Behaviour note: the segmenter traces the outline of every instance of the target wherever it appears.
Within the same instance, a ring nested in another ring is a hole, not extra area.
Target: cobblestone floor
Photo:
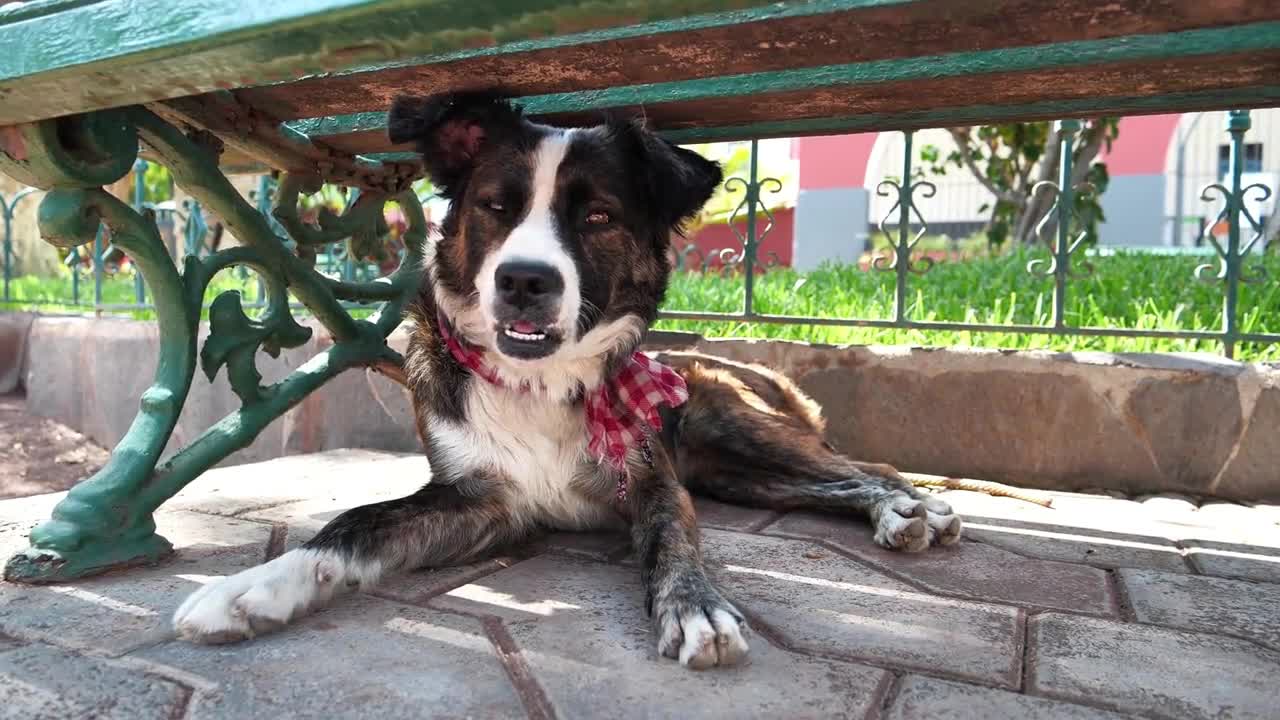
[[[515,555],[447,571],[413,573],[390,581],[374,593],[350,597],[276,635],[235,646],[199,647],[173,641],[167,619],[182,598],[202,583],[260,562],[298,544],[347,506],[408,493],[428,477],[424,459],[359,451],[339,451],[213,471],[187,489],[157,516],[160,529],[179,550],[161,566],[126,571],[70,585],[38,588],[0,584],[0,718],[328,718],[505,717],[944,718],[1277,718],[1280,705],[1280,507],[1196,503],[1175,496],[1129,500],[1101,495],[1054,495],[1054,508],[964,492],[942,493],[966,518],[965,542],[911,556],[880,550],[861,522],[799,513],[784,515],[700,502],[705,552],[710,570],[752,623],[752,660],[746,667],[697,673],[655,656],[636,571],[623,536],[555,534]],[[11,554],[60,496],[47,495],[0,502],[0,553]]]

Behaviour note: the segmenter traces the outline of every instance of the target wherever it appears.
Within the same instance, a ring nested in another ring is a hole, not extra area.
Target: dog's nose
[[[520,261],[503,262],[496,270],[495,279],[499,298],[504,302],[517,308],[525,308],[542,301],[551,299],[561,294],[564,288],[564,279],[555,267],[543,263]]]

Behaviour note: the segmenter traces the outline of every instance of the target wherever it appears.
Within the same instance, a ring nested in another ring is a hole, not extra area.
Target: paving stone
[[[270,526],[229,518],[182,511],[157,513],[158,531],[175,545],[176,554],[155,567],[136,568],[60,585],[40,586],[0,583],[0,630],[21,637],[29,633],[72,648],[90,648],[118,655],[138,646],[162,640],[170,635],[169,619],[172,611],[204,582],[251,567],[263,561],[270,534]]]
[[[1264,528],[1217,528],[1212,531],[1200,531],[1181,541],[1193,565],[1203,574],[1221,577],[1280,583],[1280,531],[1271,525]]]
[[[44,645],[33,645],[0,654],[0,718],[19,720],[66,720],[70,718],[91,718],[95,720],[168,720],[181,716],[189,691],[172,682],[111,664],[108,660],[77,655],[65,650]]]
[[[187,509],[226,515],[242,515],[262,511],[264,519],[275,517],[265,510],[292,503],[287,513],[299,517],[332,513],[318,520],[316,530],[339,512],[356,506],[405,496],[417,490],[430,479],[430,467],[423,455],[345,449],[283,457],[274,460],[211,470],[189,485],[164,506],[169,509]]]
[[[1168,540],[1139,536],[1082,534],[1075,528],[1052,526],[1036,526],[1024,527],[1008,524],[990,524],[975,521],[966,523],[965,532],[968,539],[1000,547],[1029,557],[1066,562],[1082,563],[1101,568],[1134,567],[1154,568],[1172,572],[1190,572],[1180,549]]]
[[[618,555],[626,552],[630,547],[631,541],[629,535],[624,531],[616,532],[555,532],[538,539],[527,547],[530,553],[549,551],[573,554],[601,561],[607,561]]]
[[[1241,640],[1156,627],[1075,616],[1048,614],[1032,618],[1029,627],[1031,661],[1028,671],[1028,692],[1109,706],[1121,711],[1190,719],[1245,718],[1274,719],[1280,694],[1275,679],[1280,672],[1280,654]]]
[[[1020,614],[1016,609],[930,595],[808,542],[708,530],[703,533],[705,559],[727,594],[768,626],[794,648],[911,669],[934,670],[1012,687],[1017,685],[1020,660],[1018,641]]]
[[[1202,632],[1228,634],[1265,644],[1280,652],[1280,617],[1276,611],[1280,606],[1280,585],[1129,569],[1118,571],[1128,601],[1138,621]]]
[[[952,546],[932,548],[923,553],[904,553],[887,550],[873,543],[871,528],[862,522],[805,513],[792,513],[768,528],[766,532],[826,541],[883,571],[904,576],[932,591],[978,599],[1044,608],[1069,610],[1098,615],[1113,615],[1114,611],[1105,571],[1083,565],[1028,558],[987,544],[963,541]]]
[[[204,646],[175,641],[139,652],[143,658],[192,673],[217,683],[219,689],[196,702],[190,720],[248,718],[327,718],[524,717],[523,707],[479,621],[392,603],[376,598],[358,595],[340,599],[334,606],[274,634],[236,645]]]
[[[750,635],[751,659],[746,666],[696,673],[657,655],[638,574],[632,569],[561,555],[547,555],[532,559],[436,600],[454,608],[501,617],[539,683],[560,717],[659,718],[739,718],[743,717],[862,718],[879,704],[889,676],[886,672],[856,664],[795,655],[773,647],[758,635]]]
[[[777,514],[772,511],[756,509],[723,503],[700,497],[694,497],[695,511],[699,527],[743,531],[754,531],[769,523]]]
[[[502,557],[487,559],[461,566],[436,569],[425,569],[402,573],[396,573],[386,577],[376,587],[370,591],[373,595],[405,603],[416,604],[424,603],[433,597],[456,587],[472,582],[478,582],[484,577],[508,567],[516,562],[514,558]]]
[[[1120,720],[1126,716],[1107,711],[995,689],[917,676],[909,676],[903,679],[897,694],[887,713],[887,720],[985,720],[989,718],[1034,718],[1038,720]]]
[[[1143,567],[1175,572],[1190,572],[1181,551],[1169,536],[1175,532],[1159,523],[1134,502],[1100,497],[1053,493],[1055,508],[1047,508],[1011,498],[999,498],[966,491],[949,491],[938,494],[965,518],[965,537],[1031,557],[1105,567]]]

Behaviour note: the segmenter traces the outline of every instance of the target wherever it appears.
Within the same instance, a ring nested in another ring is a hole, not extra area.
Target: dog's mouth
[[[547,325],[541,325],[528,320],[520,320],[499,326],[497,336],[498,350],[505,355],[522,360],[533,360],[545,357],[553,353],[560,344],[562,339],[556,327]]]
[[[529,321],[518,321],[507,326],[503,331],[506,336],[520,342],[540,342],[545,340],[548,336],[547,329]]]

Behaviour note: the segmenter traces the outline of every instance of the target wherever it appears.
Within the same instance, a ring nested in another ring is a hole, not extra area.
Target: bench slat
[[[481,2],[474,0],[187,0],[105,0],[91,1],[45,0],[0,10],[0,126],[98,109],[268,83],[417,57],[512,43],[531,38],[573,34],[658,20],[679,20],[685,16],[769,5],[763,0],[556,0]],[[864,5],[889,4],[897,0],[853,0]],[[850,2],[826,2],[819,5],[844,6]]]

